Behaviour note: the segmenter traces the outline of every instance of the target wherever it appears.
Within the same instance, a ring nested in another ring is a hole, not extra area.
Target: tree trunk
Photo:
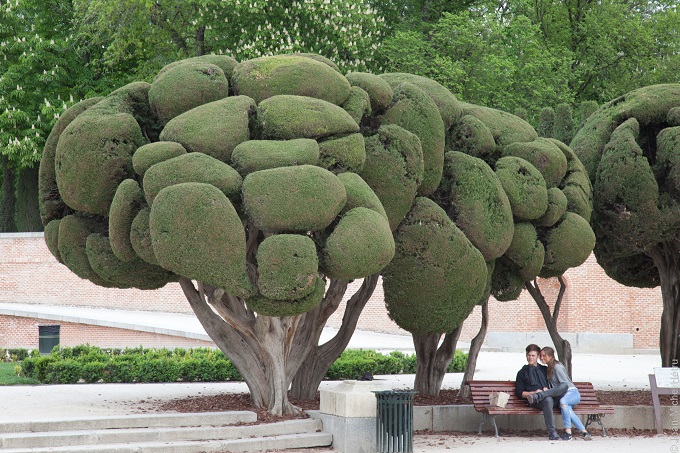
[[[442,343],[438,348],[438,345],[442,334],[412,334],[413,339],[416,352],[417,366],[414,384],[414,390],[423,395],[438,396],[448,367],[455,353],[457,342],[460,336],[462,329],[462,325],[451,332],[446,334]]]
[[[15,211],[16,200],[15,195],[15,179],[14,172],[7,156],[3,155],[2,156],[0,161],[2,166],[2,197],[0,201],[0,232],[16,232]]]
[[[663,306],[660,330],[660,350],[663,367],[670,367],[678,365],[680,349],[678,347],[678,338],[680,334],[680,286],[680,271],[678,259],[680,251],[677,243],[664,243],[646,252],[652,258],[659,274]]]
[[[347,303],[341,326],[335,336],[330,340],[322,345],[317,345],[323,328],[329,316],[337,309],[347,286],[345,281],[342,293],[330,298],[328,297],[332,292],[332,283],[324,302],[328,302],[305,314],[305,323],[304,327],[310,329],[309,340],[313,347],[293,379],[290,394],[292,398],[303,400],[310,400],[315,399],[317,390],[329,368],[345,349],[355,330],[360,314],[373,293],[378,280],[378,273],[364,279],[361,287],[350,299]]]
[[[489,318],[488,307],[488,297],[486,301],[482,306],[482,317],[480,329],[477,335],[472,339],[464,373],[462,382],[461,383],[459,395],[464,398],[470,397],[471,395],[470,387],[468,384],[469,381],[473,380],[478,356],[480,351],[488,329],[488,322]]]
[[[557,277],[560,284],[560,289],[556,300],[554,309],[551,315],[550,308],[545,299],[536,280],[532,282],[526,282],[525,286],[536,303],[541,312],[552,341],[555,346],[559,361],[562,363],[570,378],[572,375],[572,351],[570,342],[562,337],[557,328],[557,322],[560,308],[566,288],[566,284],[561,276]]]
[[[26,168],[19,170],[16,184],[16,226],[18,231],[27,232],[43,231],[43,226],[41,221],[38,200],[39,200],[38,187],[38,164],[33,167]]]

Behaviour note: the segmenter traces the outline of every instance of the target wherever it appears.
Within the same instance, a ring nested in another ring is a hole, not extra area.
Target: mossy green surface
[[[394,240],[387,219],[376,211],[362,207],[358,207],[349,211],[344,215],[326,240],[323,250],[323,259],[322,266],[328,277],[339,279],[353,279],[366,277],[378,272],[386,266],[394,256],[395,250]]]
[[[459,228],[464,232],[468,238],[483,254],[485,261],[490,261],[503,255],[510,245],[514,232],[514,226],[511,205],[499,179],[490,167],[481,159],[458,152],[447,152],[446,157],[444,179],[440,188],[434,196]]]
[[[255,103],[251,98],[243,96],[234,96],[201,105],[174,118],[166,124],[160,135],[160,140],[177,142],[183,145],[188,152],[200,152],[211,156],[224,162],[229,162],[233,150],[237,145],[250,139],[249,122],[255,110]]]
[[[60,219],[55,219],[46,224],[44,230],[44,238],[48,249],[51,253],[57,260],[59,262],[63,264],[59,251],[58,245],[59,233],[59,229]]]
[[[547,227],[554,225],[567,211],[568,204],[568,200],[565,194],[559,188],[551,188],[547,190],[548,198],[548,208],[544,214],[534,222],[537,225]]]
[[[347,201],[341,212],[344,213],[357,207],[362,207],[370,209],[380,214],[387,220],[388,217],[380,200],[373,190],[358,174],[350,172],[345,172],[337,175],[344,185],[347,196]]]
[[[120,261],[113,252],[109,238],[100,234],[90,234],[86,241],[86,253],[91,267],[98,275],[112,287],[122,288],[157,289],[162,287],[170,281],[175,279],[174,275],[166,270],[148,263],[139,258],[129,261]]]
[[[131,160],[135,150],[146,142],[139,125],[131,115],[126,113],[108,115],[81,115],[66,127],[61,136],[57,146],[55,163],[56,167],[56,179],[60,194],[66,205],[75,210],[106,216],[118,185],[123,180],[133,176]]]
[[[390,317],[401,327],[414,334],[438,333],[450,332],[466,319],[483,294],[487,280],[487,267],[482,255],[448,217],[446,213],[431,200],[419,196],[408,214],[395,233],[396,252],[393,260],[382,272],[386,306]]]
[[[176,66],[158,75],[152,84],[149,93],[149,103],[153,111],[164,125],[173,118],[198,106],[222,99],[228,96],[229,83],[223,71],[217,66],[207,63],[185,63]]]
[[[680,107],[674,107],[669,110],[667,116],[667,123],[671,126],[680,126]]]
[[[209,184],[219,189],[230,199],[236,199],[240,193],[243,180],[239,173],[227,164],[208,155],[194,152],[186,154],[155,164],[146,171],[143,181],[144,193],[148,203],[152,204],[158,193],[166,187],[180,183],[193,182]]]
[[[129,262],[137,258],[137,255],[131,243],[130,238],[131,227],[133,220],[141,208],[145,206],[144,195],[137,181],[133,179],[125,179],[119,186],[113,199],[109,213],[109,236],[111,243],[112,252],[120,261]]]
[[[153,249],[151,235],[149,228],[150,208],[148,207],[143,207],[136,215],[131,224],[130,239],[131,244],[136,254],[142,259],[148,263],[158,265]]]
[[[393,91],[389,83],[382,78],[371,73],[359,72],[350,72],[345,76],[351,85],[363,89],[369,96],[372,111],[380,112],[388,108],[392,101]]]
[[[59,221],[58,244],[58,250],[64,264],[74,273],[81,278],[89,280],[94,283],[101,286],[109,286],[92,268],[88,260],[86,250],[86,245],[87,237],[93,233],[105,233],[105,226],[99,221],[90,217],[84,217],[76,215],[67,215]]]
[[[231,156],[232,166],[243,176],[256,171],[279,167],[299,165],[316,165],[319,160],[319,145],[314,139],[294,139],[292,140],[250,140],[237,145]]]
[[[290,231],[299,232],[323,230],[334,220],[346,203],[346,194],[343,183],[333,174],[319,167],[306,165],[290,167],[283,167],[255,172],[248,175],[244,179],[242,192],[245,211],[259,229],[266,231]]]
[[[294,234],[282,234],[268,237],[259,245],[257,252],[258,279],[257,284],[260,294],[268,299],[281,300],[295,300],[305,297],[314,291],[317,282],[319,263],[315,242],[307,236]]]
[[[548,208],[548,192],[545,181],[541,173],[531,163],[521,158],[507,155],[496,162],[496,172],[510,203],[515,220],[533,220],[542,216]]]
[[[362,134],[357,133],[348,135],[344,137],[325,140],[319,143],[319,166],[328,170],[336,174],[346,172],[360,172],[364,165],[366,160],[366,155],[365,140]]]
[[[350,115],[359,125],[365,116],[370,116],[372,112],[371,109],[370,98],[367,92],[360,88],[352,86],[350,92],[350,94],[345,102],[341,104],[341,107],[350,114]]]
[[[515,224],[513,239],[510,246],[504,256],[516,266],[518,274],[524,282],[533,280],[540,272],[543,266],[545,255],[545,249],[542,243],[539,241],[536,229],[531,223],[525,222]]]
[[[418,194],[425,196],[435,191],[441,180],[444,155],[445,135],[445,128],[437,106],[427,94],[415,85],[408,83],[403,83],[394,88],[393,103],[380,118],[381,124],[386,125],[392,124],[397,125],[416,135],[420,139],[424,165],[424,172],[422,181],[418,189]]]
[[[134,153],[132,157],[132,163],[134,172],[143,177],[146,170],[157,163],[186,154],[185,148],[180,143],[165,141],[161,141],[144,145],[138,148]]]
[[[295,52],[289,55],[298,56],[312,59],[325,64],[334,70],[339,72],[338,66],[330,59],[318,54],[314,53],[299,52]]]
[[[680,126],[664,128],[658,134],[656,138],[657,149],[656,156],[656,161],[653,166],[654,171],[656,175],[663,175],[665,181],[664,185],[669,193],[677,200],[680,196]]]
[[[558,224],[548,230],[544,235],[545,256],[544,265],[539,276],[546,278],[560,275],[570,268],[579,266],[586,260],[593,250],[595,243],[595,235],[588,222],[576,213],[567,212]]]
[[[67,208],[60,196],[56,180],[56,175],[55,160],[57,144],[61,135],[66,127],[79,115],[102,99],[101,97],[97,97],[84,100],[75,104],[60,115],[47,138],[40,163],[38,180],[40,200],[39,206],[42,224],[46,226],[50,221],[64,217]]]
[[[570,146],[582,162],[590,177],[591,181],[595,180],[597,169],[605,147],[608,142],[613,131],[622,123],[630,118],[635,118],[644,128],[652,124],[661,124],[665,122],[671,109],[680,106],[680,84],[661,84],[644,87],[634,90],[601,106],[597,111],[592,114],[571,141]]]
[[[597,263],[602,267],[608,277],[623,285],[641,288],[657,288],[660,284],[660,280],[658,271],[654,264],[653,260],[647,255],[643,253],[635,254],[628,256],[610,256],[600,247],[600,243],[597,243],[594,251],[597,259]]]
[[[263,139],[282,139],[307,138],[319,139],[335,135],[341,135],[359,132],[359,126],[345,110],[338,106],[323,100],[304,96],[286,95],[272,96],[259,103],[257,110],[260,131]]]
[[[531,142],[517,143],[513,143],[507,146],[504,151],[504,156],[512,156],[519,157],[529,162],[540,171],[544,178],[548,188],[554,187],[558,187],[567,172],[567,161],[566,157],[559,147],[549,140],[543,138],[539,138]]]
[[[459,121],[463,115],[461,105],[453,94],[442,85],[434,80],[422,76],[406,73],[388,73],[378,76],[388,82],[393,89],[402,83],[407,82],[416,86],[422,90],[433,100],[440,112],[441,117],[447,130],[455,123]]]
[[[167,187],[158,193],[151,208],[149,223],[154,253],[160,266],[179,275],[205,282],[223,289],[229,294],[240,297],[249,297],[255,291],[246,274],[246,241],[243,226],[232,204],[222,192],[212,185],[201,183],[183,183]]]
[[[475,117],[481,121],[490,131],[497,145],[503,147],[516,142],[531,142],[539,136],[530,124],[518,117],[509,113],[494,109],[466,103],[461,103],[464,115],[470,115]]]
[[[563,152],[567,160],[567,173],[559,186],[567,197],[568,205],[568,210],[578,214],[588,221],[590,221],[593,207],[592,186],[585,168],[572,149],[560,141],[553,139],[548,139],[552,142]]]
[[[302,298],[294,300],[275,300],[267,298],[258,294],[246,300],[246,305],[261,316],[292,316],[307,312],[320,304],[324,297],[326,285],[324,279],[316,277],[314,289],[310,294]]]
[[[464,115],[459,122],[448,130],[446,142],[446,151],[458,151],[476,157],[478,157],[488,162],[497,158],[497,147],[492,134],[488,127],[480,120],[474,116],[470,115]]]
[[[377,195],[385,210],[393,232],[410,209],[416,196],[418,187],[423,177],[423,158],[419,140],[417,136],[396,125],[389,125],[380,127],[377,134],[366,138],[365,142],[367,159],[363,169],[359,174]]]
[[[238,65],[238,61],[234,58],[230,56],[209,54],[180,60],[169,64],[163,67],[157,74],[156,78],[160,77],[171,69],[172,69],[179,65],[189,63],[199,63],[215,65],[221,69],[228,80],[231,80],[234,68]]]
[[[257,58],[241,62],[235,67],[233,75],[234,90],[237,94],[251,97],[258,103],[265,99],[278,95],[291,95],[306,96],[321,99],[336,105],[340,105],[348,99],[350,92],[350,84],[341,74],[327,65],[314,59],[302,56],[290,55],[277,55]]]

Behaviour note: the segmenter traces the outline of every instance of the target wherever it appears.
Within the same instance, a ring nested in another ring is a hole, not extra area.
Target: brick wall
[[[161,348],[162,347],[174,348],[179,347],[187,348],[194,347],[215,347],[214,342],[132,330],[41,319],[0,315],[0,345],[5,348],[18,348],[37,349],[39,345],[39,326],[52,325],[60,325],[60,345],[66,347],[74,346],[87,343],[98,346],[115,348],[140,346]]]
[[[127,290],[102,288],[81,279],[55,260],[46,248],[41,234],[0,234],[0,302],[8,302],[109,308],[116,309],[191,313],[191,309],[178,284],[173,283],[154,291]],[[609,279],[591,256],[585,264],[564,274],[567,288],[561,308],[558,325],[561,332],[578,332],[624,334],[633,335],[633,347],[637,349],[658,349],[659,322],[662,309],[660,290],[627,288]],[[490,332],[546,332],[540,311],[525,290],[517,301],[509,302],[490,301]],[[357,328],[388,333],[406,333],[388,318],[384,305],[382,291],[379,285],[361,316]],[[468,341],[476,334],[480,323],[479,307],[465,322],[461,340]],[[554,302],[558,288],[557,279],[538,280],[547,300]],[[0,324],[0,345],[7,347],[2,341],[11,329],[25,329],[19,325]],[[329,326],[340,326],[345,303],[330,317]],[[349,287],[346,298],[350,297],[362,282],[356,281]],[[94,331],[106,329],[92,327],[87,335],[99,335]],[[142,335],[129,333],[124,335]]]

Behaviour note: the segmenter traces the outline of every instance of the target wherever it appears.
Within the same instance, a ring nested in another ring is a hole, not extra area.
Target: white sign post
[[[664,395],[671,394],[676,395],[680,394],[680,368],[675,367],[654,368],[654,374],[649,374],[650,385],[653,403],[656,430],[658,434],[663,434],[663,425],[661,419],[661,408],[659,399],[659,395]]]

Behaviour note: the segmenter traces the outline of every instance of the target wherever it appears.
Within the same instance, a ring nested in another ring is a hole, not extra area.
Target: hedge
[[[242,377],[236,368],[220,350],[207,348],[185,349],[151,349],[143,348],[107,349],[86,345],[72,347],[55,347],[51,354],[41,356],[36,349],[30,353],[25,350],[14,354],[24,358],[22,365],[23,375],[47,384],[71,384],[81,382],[91,383],[100,382],[110,383],[173,382],[190,382],[242,381]],[[417,357],[396,350],[386,355],[372,350],[345,350],[329,369],[325,379],[331,380],[356,379],[366,375],[407,374],[415,373]],[[457,350],[447,372],[463,372],[468,355]]]

